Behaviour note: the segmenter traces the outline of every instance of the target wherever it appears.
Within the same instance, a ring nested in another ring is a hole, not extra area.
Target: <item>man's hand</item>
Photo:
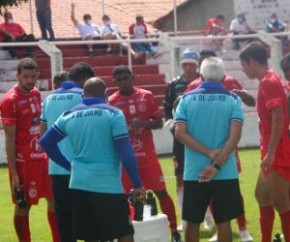
[[[146,190],[143,188],[133,188],[133,190],[132,188],[135,199],[139,201],[144,202],[146,201]]]
[[[20,190],[20,185],[18,173],[13,173],[11,178],[12,180],[12,188],[13,194],[15,190]]]
[[[137,133],[141,132],[144,127],[146,127],[146,123],[147,121],[142,120],[137,117],[138,118],[135,118],[131,121],[129,129],[132,131],[136,132]]]
[[[199,174],[199,182],[208,182],[212,179],[215,174],[216,174],[217,170],[214,166],[210,165],[206,166]]]
[[[213,161],[217,158],[220,152],[220,149],[215,149],[217,150],[211,150],[208,155],[209,158]]]
[[[75,7],[75,3],[73,1],[71,4],[71,8],[74,9]]]
[[[273,153],[267,153],[263,159],[261,164],[261,168],[265,170],[268,170],[271,166],[274,160],[275,156]]]

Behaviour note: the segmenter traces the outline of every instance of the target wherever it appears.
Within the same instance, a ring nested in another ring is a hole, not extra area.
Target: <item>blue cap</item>
[[[192,63],[198,65],[199,65],[199,56],[198,52],[195,51],[189,48],[188,48],[184,50],[181,56],[180,61],[181,64],[186,63]]]

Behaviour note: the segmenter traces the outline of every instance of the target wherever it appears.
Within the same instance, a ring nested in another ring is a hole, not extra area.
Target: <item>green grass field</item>
[[[245,202],[245,205],[248,229],[255,241],[259,241],[260,239],[259,218],[258,207],[254,197],[254,191],[256,179],[259,168],[259,151],[255,149],[250,149],[248,150],[241,150],[240,154],[243,172],[241,173],[240,180],[241,187]],[[13,207],[11,203],[10,189],[9,188],[7,168],[3,167],[0,170],[0,242],[16,242],[17,240],[12,222],[13,214]],[[47,242],[51,241],[49,228],[46,217],[46,202],[42,199],[39,206],[32,207],[30,220],[32,239],[32,241],[41,242]],[[175,188],[175,180],[172,161],[170,157],[161,157],[160,161],[162,165],[166,180],[168,190],[174,200],[175,204],[177,203]],[[215,231],[202,229],[200,241],[204,242],[208,240]],[[232,224],[234,235],[234,241],[240,241],[239,239],[237,226],[234,220]],[[278,231],[280,224],[279,218],[276,214],[276,218],[274,232]],[[178,208],[177,211],[180,222],[180,214]]]

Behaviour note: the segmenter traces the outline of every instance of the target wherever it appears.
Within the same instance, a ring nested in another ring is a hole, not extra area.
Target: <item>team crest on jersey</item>
[[[145,112],[147,109],[146,104],[144,103],[140,103],[138,106],[138,110],[141,112]]]

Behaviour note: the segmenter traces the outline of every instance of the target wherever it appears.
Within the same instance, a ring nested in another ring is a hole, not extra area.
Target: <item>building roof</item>
[[[121,32],[125,34],[128,33],[128,28],[130,24],[134,23],[136,14],[142,14],[147,25],[149,33],[154,33],[156,30],[151,24],[157,19],[165,15],[173,9],[173,0],[96,0],[89,0],[83,1],[79,0],[75,0],[76,9],[76,18],[82,22],[82,16],[87,13],[91,15],[94,23],[99,25],[102,24],[101,20],[103,13],[103,11],[110,16],[112,22],[118,25]],[[74,26],[70,18],[71,6],[71,0],[51,0],[52,16],[52,20],[53,28],[55,32],[56,38],[75,38],[80,36],[77,30]],[[21,24],[27,33],[33,32],[36,37],[39,38],[40,34],[39,26],[36,19],[35,8],[35,0],[31,0],[31,3],[28,3],[9,9],[13,14],[15,22]],[[176,0],[176,4],[179,5],[187,0]],[[32,10],[32,14],[30,14],[30,5]],[[31,16],[33,20],[31,28]],[[104,3],[103,8],[102,7],[102,2]]]

